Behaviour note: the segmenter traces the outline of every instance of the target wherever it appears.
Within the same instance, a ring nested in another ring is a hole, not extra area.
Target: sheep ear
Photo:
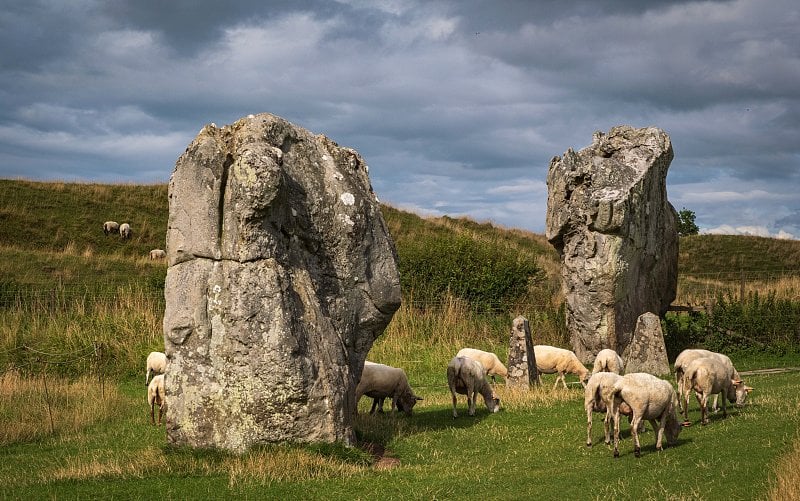
[[[742,382],[742,380],[740,380],[732,379],[732,384],[734,384],[736,386],[740,385]]]
[[[752,391],[753,391],[754,388],[746,386],[745,387],[745,391],[748,393]]]

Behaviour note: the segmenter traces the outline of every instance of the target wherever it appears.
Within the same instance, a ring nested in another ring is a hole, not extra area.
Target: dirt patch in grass
[[[359,445],[360,448],[372,456],[374,460],[373,464],[373,468],[377,470],[389,470],[400,466],[400,459],[393,457],[391,451],[389,451],[381,444],[367,442]]]

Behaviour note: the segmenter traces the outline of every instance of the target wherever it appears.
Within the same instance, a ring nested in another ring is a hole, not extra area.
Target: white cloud
[[[724,224],[716,227],[702,230],[701,233],[715,235],[741,235],[785,239],[795,239],[794,235],[788,232],[781,230],[773,234],[766,226],[738,226],[736,227]]]

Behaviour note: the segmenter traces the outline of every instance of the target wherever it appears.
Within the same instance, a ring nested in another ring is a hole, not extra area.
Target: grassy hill
[[[152,248],[164,248],[168,212],[167,185],[118,185],[0,180],[0,282],[46,288],[52,284],[87,287],[149,283],[156,287],[163,282],[164,263],[150,263],[146,257]],[[520,303],[543,305],[559,303],[558,257],[543,235],[516,229],[507,229],[467,219],[425,218],[384,205],[383,213],[398,249],[405,298],[433,304],[448,290],[485,309],[511,309]],[[800,274],[800,241],[725,235],[697,235],[680,240],[679,271],[683,288],[694,293],[701,289],[708,293],[710,282],[738,286],[744,276],[749,281],[784,274]],[[107,220],[131,223],[134,238],[124,242],[116,235],[104,236],[101,225]]]

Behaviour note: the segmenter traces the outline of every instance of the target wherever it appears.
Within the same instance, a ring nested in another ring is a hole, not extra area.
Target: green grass
[[[140,380],[123,381],[118,391],[127,399],[113,420],[88,427],[82,431],[7,446],[0,450],[0,496],[26,499],[91,497],[147,498],[156,493],[164,498],[237,497],[308,499],[472,499],[483,498],[506,499],[761,499],[773,478],[772,463],[793,444],[800,416],[794,396],[798,373],[750,377],[749,383],[756,388],[748,407],[731,410],[727,419],[715,414],[707,427],[699,426],[696,403],[692,403],[690,417],[696,424],[682,431],[677,445],[657,453],[652,430],[642,435],[642,457],[636,460],[626,423],[622,425],[621,458],[614,459],[609,448],[602,444],[602,415],[595,415],[594,447],[585,447],[585,419],[580,388],[553,391],[548,386],[511,399],[500,413],[490,415],[481,404],[475,417],[467,416],[464,398],[459,399],[460,418],[453,420],[446,388],[429,389],[411,417],[392,415],[360,416],[358,424],[370,440],[381,440],[400,465],[388,470],[374,469],[365,453],[334,446],[323,448],[268,446],[238,457],[218,452],[175,449],[165,445],[163,428],[151,426]],[[301,473],[286,465],[306,465]]]

